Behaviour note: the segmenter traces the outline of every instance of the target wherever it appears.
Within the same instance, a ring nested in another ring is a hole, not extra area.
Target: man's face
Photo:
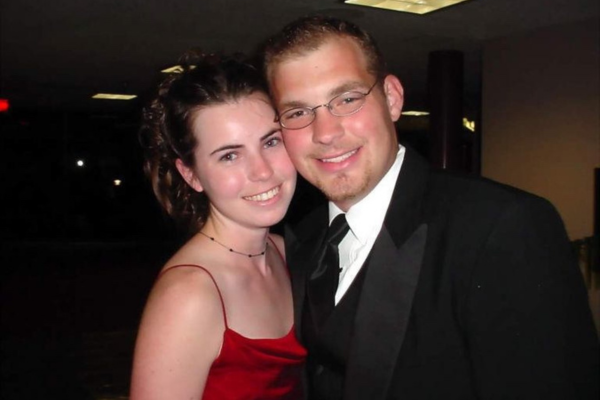
[[[403,89],[397,78],[389,74],[366,98],[362,109],[351,115],[341,117],[332,115],[325,107],[316,108],[316,118],[312,124],[299,130],[284,129],[284,138],[287,150],[298,171],[341,209],[347,210],[367,195],[385,174],[395,160],[398,146],[394,123],[399,118],[403,102]],[[344,92],[355,91],[366,93],[376,80],[368,71],[365,58],[358,45],[350,39],[334,37],[325,42],[316,50],[285,60],[273,67],[269,80],[276,107],[279,113],[295,107],[312,107],[327,103],[334,97]]]

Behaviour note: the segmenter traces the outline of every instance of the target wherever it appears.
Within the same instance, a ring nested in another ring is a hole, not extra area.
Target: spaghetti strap
[[[221,303],[223,313],[225,328],[229,330],[228,326],[226,312],[224,303],[222,295],[218,286],[214,278],[210,272],[206,268],[199,265],[191,264],[181,264],[177,265],[171,266],[165,269],[158,275],[157,280],[167,272],[173,269],[181,267],[192,267],[201,269],[207,273],[213,282],[215,286],[219,296]]]
[[[290,273],[289,268],[285,259],[278,247],[269,234],[268,239],[276,250],[285,267],[285,269],[288,275],[288,277],[290,277]]]

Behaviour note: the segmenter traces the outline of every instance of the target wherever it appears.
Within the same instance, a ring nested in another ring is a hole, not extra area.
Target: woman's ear
[[[176,167],[182,177],[191,188],[198,192],[202,192],[203,188],[199,180],[193,170],[185,165],[182,160],[178,158],[176,161]]]
[[[393,121],[397,121],[400,117],[402,111],[404,99],[404,93],[403,88],[401,83],[397,77],[393,75],[387,75],[384,80],[383,84],[383,88],[387,103],[388,109],[393,120]]]

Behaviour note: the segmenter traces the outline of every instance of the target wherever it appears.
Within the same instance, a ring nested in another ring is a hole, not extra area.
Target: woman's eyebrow
[[[229,144],[220,147],[211,152],[210,155],[214,155],[214,154],[222,151],[239,149],[240,148],[245,147],[241,144]],[[276,128],[270,129],[267,133],[260,137],[259,141],[263,141],[280,131],[280,129]]]
[[[211,152],[210,155],[226,150],[231,150],[241,148],[243,147],[243,145],[237,144],[229,144],[231,145],[226,145],[218,148]]]
[[[274,128],[260,138],[260,141],[263,141],[273,135],[280,131],[280,128]]]

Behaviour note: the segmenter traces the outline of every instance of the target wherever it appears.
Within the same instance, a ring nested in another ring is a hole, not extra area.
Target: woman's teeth
[[[272,189],[266,192],[252,196],[244,197],[244,199],[252,201],[266,201],[272,198],[278,194],[280,190],[280,189],[279,185],[278,187]]]

